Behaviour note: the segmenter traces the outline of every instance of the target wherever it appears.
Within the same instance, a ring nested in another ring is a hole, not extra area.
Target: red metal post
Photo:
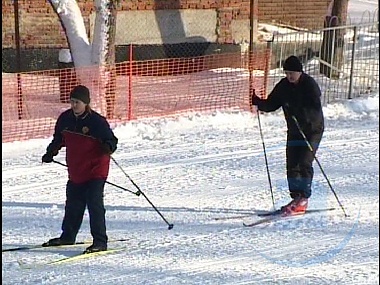
[[[128,120],[131,120],[132,118],[132,104],[133,106],[132,99],[132,80],[133,62],[133,51],[132,44],[130,44],[129,49],[129,67],[128,86]]]

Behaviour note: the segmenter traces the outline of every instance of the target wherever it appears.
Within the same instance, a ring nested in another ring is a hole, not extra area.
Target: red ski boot
[[[289,203],[281,208],[282,216],[290,216],[301,215],[305,213],[307,209],[308,203],[308,199],[306,198],[298,197],[294,199]]]

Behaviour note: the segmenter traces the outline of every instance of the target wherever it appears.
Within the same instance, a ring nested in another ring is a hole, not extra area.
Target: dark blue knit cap
[[[90,94],[89,90],[86,86],[80,85],[78,85],[74,87],[70,94],[70,98],[73,98],[81,101],[85,103],[85,104],[89,104],[90,102]]]
[[[301,72],[303,71],[303,67],[302,64],[298,58],[298,57],[291,55],[293,56],[288,57],[285,61],[283,65],[283,69],[286,71],[292,71]]]

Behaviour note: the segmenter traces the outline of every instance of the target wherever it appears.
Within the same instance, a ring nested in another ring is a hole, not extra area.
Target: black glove
[[[284,109],[287,111],[290,116],[294,116],[295,112],[294,111],[294,107],[291,107],[288,102],[285,102],[283,105]]]
[[[106,142],[105,142],[101,144],[101,147],[103,151],[105,154],[110,154],[108,155],[112,154],[112,150],[110,144]]]
[[[251,99],[252,101],[252,105],[258,105],[259,104],[259,100],[261,100],[259,97],[254,94],[254,96],[253,94]]]
[[[254,105],[258,105],[258,99],[260,99],[256,94],[255,89],[252,90],[251,100],[251,104]]]
[[[42,157],[42,162],[46,163],[50,163],[53,162],[53,154],[49,152],[45,153]]]

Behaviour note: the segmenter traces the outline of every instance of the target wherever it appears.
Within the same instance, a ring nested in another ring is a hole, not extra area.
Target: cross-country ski
[[[25,269],[29,269],[38,268],[56,265],[67,263],[77,262],[88,259],[97,257],[116,253],[126,249],[126,248],[122,247],[124,248],[114,248],[103,251],[88,253],[83,253],[82,251],[77,254],[52,260],[47,262],[41,262],[25,263],[21,260],[18,261],[19,264],[21,268]]]
[[[70,245],[66,245],[48,246],[43,246],[42,244],[28,245],[19,245],[21,246],[3,248],[2,250],[3,254],[5,252],[22,251],[26,251],[35,249],[48,248],[69,248],[92,244],[92,241],[79,241],[74,244]],[[113,239],[115,240],[111,240],[107,241],[110,243],[119,242],[124,242],[130,240],[128,239]]]
[[[327,212],[332,211],[337,209],[333,208],[327,208],[325,209],[311,209],[306,211],[305,213],[296,215],[288,216],[282,216],[282,212],[280,210],[274,211],[270,211],[266,213],[262,213],[257,215],[257,216],[262,218],[260,218],[252,222],[247,221],[242,224],[246,227],[253,227],[258,225],[265,224],[278,221],[281,220],[286,220],[294,218],[300,218],[306,215],[308,215],[318,213]]]

